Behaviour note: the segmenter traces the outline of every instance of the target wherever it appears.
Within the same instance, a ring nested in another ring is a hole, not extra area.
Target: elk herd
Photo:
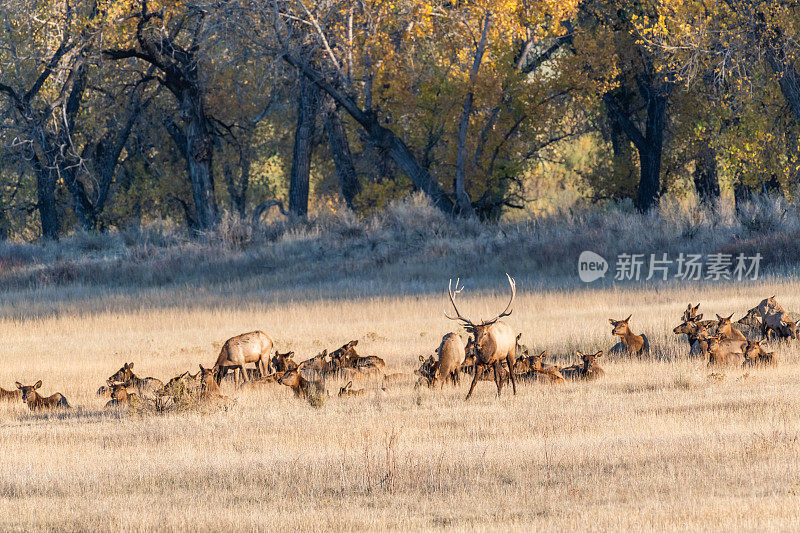
[[[510,290],[510,299],[504,310],[491,320],[474,321],[460,313],[456,300],[463,289],[459,280],[448,285],[448,295],[454,314],[444,316],[458,323],[469,334],[466,341],[456,332],[445,334],[433,356],[419,356],[420,367],[413,374],[387,373],[384,360],[376,356],[362,356],[356,350],[358,340],[352,340],[330,353],[326,350],[299,363],[294,361],[294,352],[275,352],[272,338],[260,330],[229,338],[223,345],[213,367],[207,368],[200,364],[197,373],[183,372],[164,383],[157,378],[136,376],[133,363],[124,363],[96,392],[109,398],[105,408],[118,409],[146,405],[162,412],[189,399],[199,404],[229,405],[235,401],[223,394],[219,384],[230,378],[241,391],[267,387],[289,387],[298,398],[310,399],[326,395],[326,381],[332,377],[347,383],[338,390],[338,397],[358,397],[368,395],[369,388],[354,388],[354,384],[378,384],[370,390],[380,393],[399,383],[415,383],[414,387],[459,386],[462,374],[471,375],[471,383],[465,399],[471,398],[478,381],[494,381],[498,397],[508,381],[515,395],[518,383],[537,383],[564,386],[566,381],[595,380],[604,378],[605,372],[598,362],[604,351],[574,352],[581,361],[569,367],[543,363],[547,350],[531,354],[528,347],[520,343],[522,335],[501,319],[511,315],[516,292],[516,282],[507,274]],[[688,305],[673,333],[686,336],[690,355],[705,360],[708,367],[738,368],[777,365],[776,355],[765,350],[765,342],[797,339],[797,325],[772,296],[763,300],[736,322],[732,322],[733,314],[725,317],[716,314],[716,320],[704,320],[698,305]],[[41,380],[32,385],[16,384],[16,389],[6,390],[0,387],[0,401],[22,401],[32,410],[71,408],[67,400],[60,392],[44,397],[37,392],[43,384]],[[623,320],[609,319],[612,334],[620,340],[606,352],[610,355],[653,356],[647,336],[632,332],[629,316]]]

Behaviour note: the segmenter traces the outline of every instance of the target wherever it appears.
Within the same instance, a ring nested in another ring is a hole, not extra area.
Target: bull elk
[[[511,290],[511,297],[505,309],[496,317],[488,321],[483,321],[478,324],[463,316],[457,308],[455,299],[458,294],[463,291],[463,287],[459,288],[459,278],[453,290],[451,278],[448,288],[448,294],[456,316],[452,317],[445,312],[447,319],[459,321],[472,336],[471,352],[476,358],[476,369],[466,400],[471,397],[479,376],[478,368],[492,365],[498,396],[500,396],[502,388],[501,373],[501,360],[507,361],[514,395],[516,395],[516,383],[514,375],[514,368],[516,352],[517,337],[513,329],[499,319],[511,315],[511,306],[516,296],[516,287],[514,279],[507,275]]]
[[[233,337],[227,340],[222,347],[217,360],[213,368],[217,385],[228,371],[233,368],[235,381],[238,385],[237,372],[244,383],[249,380],[245,365],[249,363],[254,363],[262,376],[268,375],[269,355],[273,348],[273,341],[268,335],[261,331],[254,331]]]
[[[41,387],[43,381],[39,380],[33,385],[29,386],[16,382],[16,386],[22,392],[22,401],[27,404],[30,410],[33,411],[44,409],[65,408],[70,407],[65,397],[60,393],[56,393],[48,397],[44,397],[38,394],[37,390]]]

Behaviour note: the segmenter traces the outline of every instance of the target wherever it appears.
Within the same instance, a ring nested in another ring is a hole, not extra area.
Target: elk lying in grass
[[[134,393],[130,393],[124,383],[118,382],[110,384],[111,390],[111,399],[106,404],[105,409],[121,407],[122,406],[129,407],[138,403],[138,395]]]
[[[681,324],[673,329],[673,333],[678,334],[686,334],[690,347],[690,355],[701,355],[707,358],[707,343],[706,339],[707,335],[713,334],[712,328],[716,329],[716,321],[693,322],[689,321]],[[707,325],[708,322],[712,322],[713,326]]]
[[[272,357],[271,362],[273,372],[286,372],[286,371],[298,368],[298,364],[292,359],[294,352],[292,351],[282,354],[276,351],[274,356]]]
[[[733,326],[731,319],[732,319],[733,314],[727,317],[722,317],[716,314],[718,320],[716,333],[724,340],[743,341],[747,340],[740,330]]]
[[[261,331],[254,331],[233,337],[227,340],[222,347],[216,362],[213,368],[217,384],[231,368],[234,372],[234,379],[238,385],[237,372],[244,383],[249,380],[245,365],[254,362],[261,376],[268,375],[269,355],[273,348],[273,341],[268,335]]]
[[[221,390],[218,385],[215,378],[215,371],[213,368],[209,369],[205,368],[200,364],[200,381],[201,385],[200,394],[200,398],[205,401],[213,402],[222,401],[227,401],[228,397],[223,395]]]
[[[21,400],[26,403],[31,411],[59,408],[70,408],[67,399],[60,393],[56,393],[48,397],[40,396],[37,391],[42,385],[42,381],[40,380],[33,385],[26,385],[16,382],[16,386],[21,392]]]
[[[279,384],[290,387],[298,398],[308,399],[312,395],[321,391],[322,387],[320,383],[311,381],[304,378],[298,369],[285,372],[278,381]]]
[[[613,335],[621,337],[621,341],[610,350],[608,353],[617,354],[645,355],[649,354],[649,342],[645,334],[637,335],[632,332],[629,326],[631,315],[625,319],[621,320],[608,319],[610,323],[613,327],[612,332]]]
[[[507,362],[514,395],[516,395],[516,384],[514,373],[517,340],[517,336],[509,325],[499,320],[500,318],[511,315],[511,307],[516,294],[515,280],[506,273],[511,289],[511,297],[505,309],[496,317],[488,321],[483,321],[478,324],[462,316],[455,303],[455,297],[464,289],[458,287],[459,282],[457,278],[455,289],[453,289],[451,279],[448,290],[450,301],[456,313],[455,318],[445,314],[448,319],[460,321],[466,330],[472,334],[471,354],[476,358],[476,371],[466,399],[469,399],[479,378],[479,372],[477,366],[486,366],[491,365],[493,368],[498,397],[502,390],[502,384],[500,371],[502,359]]]
[[[379,357],[375,356],[360,356],[354,348],[358,344],[358,340],[353,340],[331,353],[330,358],[335,370],[347,368],[355,369],[373,367],[380,369],[386,368],[385,361]]]
[[[362,396],[366,394],[366,389],[352,389],[353,383],[352,381],[348,381],[346,385],[340,388],[338,395],[338,397],[353,397]]]
[[[797,325],[796,321],[792,321],[789,316],[775,298],[775,296],[760,301],[759,305],[749,311],[758,315],[761,319],[762,333],[764,338],[768,339],[773,335],[778,339],[797,339]]]
[[[0,401],[6,401],[10,402],[20,400],[22,397],[22,391],[18,389],[14,390],[7,390],[0,387]]]
[[[454,386],[460,385],[460,371],[465,359],[465,345],[463,340],[457,333],[448,333],[443,338],[439,346],[436,351],[438,355],[438,364],[434,373],[432,373],[431,386],[434,386],[437,382],[441,382],[441,387],[443,387],[446,380],[450,378]]]
[[[603,352],[599,351],[593,354],[586,354],[576,350],[576,354],[582,359],[584,363],[561,369],[561,373],[565,379],[572,379],[595,380],[604,377],[605,373],[603,369],[596,363],[596,359],[602,356]]]
[[[133,373],[134,363],[130,363],[126,363],[115,373],[106,380],[109,386],[113,383],[118,382],[123,383],[129,388],[134,388],[141,397],[154,397],[157,393],[164,385],[160,380],[150,377],[140,378]]]
[[[744,354],[745,357],[744,366],[777,366],[778,362],[777,358],[773,352],[766,352],[763,347],[762,342],[756,341],[748,341]]]
[[[382,382],[384,387],[395,384],[410,381],[413,376],[409,374],[403,373],[393,373],[384,375]]]
[[[708,350],[709,356],[708,367],[733,367],[738,368],[742,367],[744,360],[743,348],[747,344],[737,340],[723,338],[720,333],[708,337]]]

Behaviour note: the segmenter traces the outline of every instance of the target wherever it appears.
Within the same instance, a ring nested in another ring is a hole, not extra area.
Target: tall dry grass
[[[608,376],[600,382],[568,384],[564,389],[522,384],[515,398],[507,391],[497,400],[492,383],[480,383],[470,403],[463,400],[467,387],[415,391],[410,381],[381,392],[374,387],[365,398],[336,399],[337,382],[327,383],[332,396],[315,408],[280,387],[251,393],[226,389],[238,402],[228,411],[141,415],[105,412],[94,390],[125,361],[135,361],[137,372],[163,379],[215,359],[215,344],[236,333],[261,328],[275,337],[279,350],[292,349],[302,358],[358,337],[360,352],[384,357],[391,372],[412,372],[418,355],[429,354],[455,325],[443,317],[444,293],[397,294],[376,287],[372,296],[341,299],[298,287],[299,298],[265,302],[251,296],[252,283],[231,284],[225,297],[197,286],[141,291],[92,294],[86,287],[61,287],[64,294],[39,313],[25,313],[19,300],[0,300],[3,353],[0,363],[0,386],[44,379],[43,393],[63,392],[75,408],[67,415],[31,414],[22,404],[0,405],[0,530],[384,530],[388,529],[651,530],[793,530],[800,527],[799,356],[797,344],[777,346],[780,368],[726,373],[722,380],[710,379],[702,362],[688,358],[684,340],[670,333],[688,301],[701,302],[705,314],[741,312],[774,292],[787,309],[800,309],[799,282],[789,279],[750,284],[538,291],[521,282],[511,322],[531,348],[546,349],[563,363],[576,361],[571,350],[608,349],[614,342],[607,319],[632,315],[631,328],[648,334],[654,350],[653,360],[601,360]],[[498,275],[491,284],[474,281],[464,294],[463,311],[473,317],[489,317],[505,305],[504,280]],[[53,287],[26,292],[31,299],[57,292]]]

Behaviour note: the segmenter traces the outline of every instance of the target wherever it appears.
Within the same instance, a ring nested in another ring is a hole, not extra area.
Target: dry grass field
[[[648,334],[655,355],[651,360],[601,359],[607,378],[594,383],[568,383],[565,389],[521,384],[515,398],[507,388],[498,400],[493,383],[481,382],[470,402],[464,402],[468,381],[458,389],[414,390],[412,381],[359,398],[337,399],[338,383],[328,381],[329,396],[320,407],[294,398],[286,386],[252,392],[224,389],[237,401],[230,410],[131,415],[105,411],[95,389],[125,361],[135,361],[138,374],[165,379],[215,360],[217,344],[232,335],[258,328],[272,334],[279,349],[295,350],[298,361],[357,337],[359,353],[383,356],[390,372],[413,372],[419,355],[430,354],[454,324],[441,316],[447,302],[445,291],[335,298],[320,291],[301,292],[297,298],[260,303],[233,286],[228,297],[208,295],[194,287],[165,289],[149,294],[58,289],[9,294],[0,305],[3,339],[0,387],[43,379],[42,394],[64,393],[74,408],[67,414],[31,414],[23,404],[0,404],[0,530],[320,530],[450,529],[591,530],[797,530],[800,526],[800,351],[797,344],[775,347],[782,364],[776,369],[727,372],[721,380],[711,378],[702,361],[688,359],[686,340],[671,333],[687,303],[700,301],[704,314],[742,312],[773,293],[787,309],[800,310],[800,282],[771,280],[749,285],[675,286],[662,288],[534,291],[522,284],[509,323],[524,333],[523,340],[531,349],[546,349],[562,363],[576,362],[572,350],[608,349],[614,342],[608,320],[633,314],[631,329]],[[468,284],[461,309],[473,317],[491,317],[505,305],[504,279]]]

